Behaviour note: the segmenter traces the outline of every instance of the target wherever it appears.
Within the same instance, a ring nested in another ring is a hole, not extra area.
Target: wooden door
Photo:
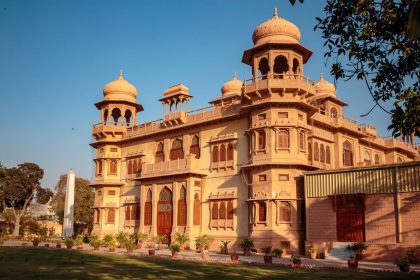
[[[363,197],[359,195],[344,195],[336,197],[336,207],[337,229],[337,240],[343,242],[361,242],[365,240],[365,229],[364,212],[364,208]]]
[[[157,218],[157,234],[166,236],[166,243],[170,243],[171,239],[170,235],[171,235],[173,219],[172,220],[173,215],[172,204],[172,193],[168,188],[164,188],[159,195]]]

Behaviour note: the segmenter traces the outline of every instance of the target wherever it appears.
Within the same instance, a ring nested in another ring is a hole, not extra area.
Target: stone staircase
[[[350,244],[352,244],[352,242],[334,242],[333,244],[333,248],[326,254],[325,258],[329,260],[344,261],[348,260],[349,256],[350,256],[348,251],[346,250],[346,246]]]

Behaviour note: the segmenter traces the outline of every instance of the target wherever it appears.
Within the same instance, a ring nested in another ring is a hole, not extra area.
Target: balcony
[[[104,136],[107,134],[112,134],[112,135],[125,133],[127,130],[127,126],[112,122],[108,122],[106,123],[100,123],[93,125],[92,131],[92,135],[95,137],[99,137]]]
[[[195,157],[191,156],[187,156],[186,158],[169,161],[159,162],[150,164],[146,163],[142,163],[142,172],[140,178],[148,178],[165,176],[182,174],[189,173],[199,173],[200,175],[199,168],[199,160],[195,159]]]
[[[164,116],[163,121],[163,125],[166,126],[170,126],[175,125],[182,124],[186,123],[187,119],[187,113],[185,112],[177,112],[173,113],[169,113],[169,114]]]

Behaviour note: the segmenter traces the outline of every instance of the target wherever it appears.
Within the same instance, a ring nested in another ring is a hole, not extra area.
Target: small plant
[[[261,247],[262,252],[266,255],[264,256],[267,256],[271,255],[272,250],[272,246],[268,245],[264,246],[262,249]]]
[[[112,234],[107,234],[102,238],[102,242],[103,246],[110,248],[112,244],[114,249],[116,244],[116,243]]]
[[[129,239],[128,234],[126,232],[122,231],[118,232],[115,238],[118,243],[121,248],[126,244]]]
[[[136,248],[136,244],[131,240],[128,240],[125,244],[125,248],[126,248],[128,253],[132,253],[135,248]]]
[[[297,255],[291,255],[290,259],[291,263],[292,261],[293,267],[300,267],[301,265],[301,257]]]
[[[410,268],[410,263],[408,259],[409,258],[404,258],[402,259],[396,259],[394,262],[394,264],[398,266],[401,272],[409,272]]]
[[[221,251],[221,254],[228,254],[228,245],[230,242],[231,241],[226,241],[222,240],[221,243],[220,247]]]
[[[69,249],[74,246],[74,240],[70,237],[66,237],[64,241],[65,244]]]
[[[93,247],[94,247],[95,250],[98,250],[101,245],[101,241],[97,235],[91,235],[89,242],[89,245]]]
[[[83,245],[84,243],[83,242],[84,236],[82,234],[78,234],[80,235],[77,235],[74,241],[74,244],[78,247],[84,246]]]
[[[175,237],[176,243],[177,241],[180,246],[180,249],[183,249],[184,248],[184,244],[190,240],[188,236],[184,233],[180,233],[176,232],[175,235]]]
[[[155,238],[155,242],[158,244],[163,244],[166,240],[166,236],[164,235],[157,235]]]
[[[239,245],[243,250],[244,251],[244,255],[251,255],[251,251],[254,247],[254,243],[252,239],[247,238],[247,239],[242,240]]]
[[[273,255],[276,257],[281,257],[283,253],[283,250],[279,248],[277,248],[273,250]]]
[[[142,232],[138,232],[137,235],[137,239],[139,243],[143,243],[146,239],[147,241],[148,235],[148,234]]]
[[[308,250],[309,253],[311,257],[311,259],[316,259],[317,252],[317,248],[315,247],[310,247]]]
[[[346,250],[351,251],[349,252],[354,252],[357,259],[360,260],[362,259],[362,256],[366,250],[367,250],[368,246],[366,243],[362,242],[357,242],[350,244],[346,246]]]
[[[38,246],[40,242],[40,238],[36,237],[34,239],[33,237],[32,243],[33,241],[33,246]]]
[[[196,248],[200,250],[200,252],[202,252],[209,249],[210,246],[214,239],[209,236],[206,234],[204,234],[196,237],[195,242]]]
[[[179,252],[181,249],[180,245],[175,243],[170,243],[169,245],[169,249],[172,253],[173,254],[175,252]]]

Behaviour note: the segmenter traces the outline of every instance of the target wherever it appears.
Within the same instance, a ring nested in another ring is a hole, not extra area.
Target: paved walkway
[[[312,260],[302,256],[302,266],[309,268],[341,269],[348,269],[347,261],[319,259]],[[359,268],[364,270],[375,271],[388,271],[392,272],[399,271],[398,267],[392,263],[384,262],[375,262],[359,261]],[[201,254],[194,251],[186,250],[178,253],[178,258],[187,260],[202,261]],[[263,254],[257,254],[259,255],[247,256],[239,255],[239,262],[246,263],[251,263],[264,264]],[[224,255],[213,252],[209,252],[209,261],[228,263],[230,262],[230,255]],[[273,258],[273,263],[281,265],[290,265],[291,263],[289,259],[291,255],[286,255],[281,258]],[[171,256],[171,252],[167,249],[155,251],[156,256],[169,257]],[[148,255],[148,248],[134,250],[133,255],[146,256]],[[22,241],[7,241],[1,246],[22,246]],[[411,265],[411,270],[420,273],[420,265]],[[127,253],[125,249],[116,248],[116,253],[122,254]],[[94,250],[88,245],[84,245],[84,250]],[[108,252],[108,248],[100,248],[100,252]],[[55,248],[55,243],[49,243],[50,248]],[[27,242],[28,247],[32,245],[31,242]],[[39,246],[42,247],[46,243],[40,243]],[[65,248],[64,243],[62,246]]]

